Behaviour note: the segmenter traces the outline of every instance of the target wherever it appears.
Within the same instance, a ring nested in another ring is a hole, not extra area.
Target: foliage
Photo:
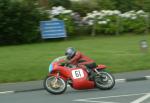
[[[144,32],[146,27],[145,23],[146,23],[145,21],[148,16],[149,15],[145,12],[141,10],[137,11],[131,11],[123,13],[119,12],[121,11],[115,10],[103,10],[101,11],[94,11],[90,13],[88,13],[86,17],[82,18],[87,22],[87,24],[92,26],[93,28],[92,36],[93,35],[102,33],[105,34],[114,34],[112,35],[117,34],[118,36],[119,32],[134,32],[139,33]]]
[[[64,21],[65,23],[68,35],[73,35],[75,32],[75,22],[73,22],[72,12],[73,14],[72,10],[69,10],[61,6],[57,6],[59,7],[53,7],[51,8],[53,9],[49,10],[50,18],[53,19],[59,19]]]
[[[115,9],[114,1],[113,3],[112,0],[83,0],[76,2],[72,2],[71,8],[73,11],[78,12],[83,16],[84,16],[89,12],[93,12],[91,11],[96,10],[111,9]]]
[[[133,0],[135,1],[135,5],[139,8],[137,9],[141,9],[145,11],[150,12],[150,5],[149,7],[150,3],[150,0]]]
[[[96,11],[96,10],[86,14],[86,16],[82,17],[80,17],[80,14],[71,10],[65,9],[64,7],[60,6],[56,7],[52,7],[52,9],[49,13],[51,17],[51,19],[54,18],[60,19],[65,21],[67,30],[68,33],[72,35],[76,34],[75,32],[77,31],[83,33],[80,35],[89,34],[89,30],[91,31],[91,35],[95,36],[97,34],[102,35],[100,34],[111,35],[119,35],[119,33],[130,32],[141,33],[145,31],[146,29],[146,20],[148,17],[148,13],[144,12],[143,10],[135,11],[134,10],[122,13],[121,11],[117,10],[104,10]],[[74,20],[74,15],[75,17],[75,19]],[[77,13],[77,16],[75,16],[76,15]],[[79,32],[78,34],[80,34]]]
[[[47,17],[46,13],[42,11],[36,5],[36,4],[30,1],[31,2],[23,1],[19,1],[4,0],[0,0],[0,21],[1,25],[0,26],[0,44],[11,44],[24,43],[36,41],[39,37],[39,32],[38,28],[39,24],[39,21]]]
[[[111,10],[116,8],[115,5],[115,4],[114,0],[92,0],[94,1],[98,4],[99,10]]]
[[[80,13],[80,15],[84,16],[89,12],[94,11],[92,10],[97,9],[98,11],[99,8],[98,3],[92,0],[93,1],[89,0],[83,0],[76,2],[72,2],[71,9],[76,12]],[[85,6],[85,4],[86,4],[86,5]]]
[[[56,6],[60,6],[60,5],[66,8],[69,8],[71,4],[71,1],[69,0],[48,0],[50,7]]]
[[[117,9],[124,12],[128,11],[133,10],[136,8],[134,2],[134,0],[115,0],[115,5]]]
[[[141,9],[145,11],[150,12],[150,5],[149,7],[150,3],[150,0],[114,0],[115,5],[116,9],[117,9],[124,12],[132,10],[141,10]]]
[[[1,22],[0,29],[0,44],[5,43],[11,44],[22,43],[32,42],[36,41],[40,39],[39,30],[38,25],[39,27],[39,21],[49,19],[53,19],[55,18],[60,19],[65,21],[67,32],[69,36],[82,35],[96,34],[113,35],[118,35],[119,33],[130,32],[140,33],[145,31],[146,27],[146,25],[148,29],[148,22],[150,21],[148,18],[147,20],[147,25],[145,20],[148,11],[149,13],[150,11],[150,1],[148,0],[140,1],[142,0],[87,0],[83,0],[76,2],[75,1],[71,2],[69,1],[71,0],[1,0],[0,3],[0,24]],[[46,4],[48,1],[50,8],[48,7],[46,8],[51,10],[46,10],[39,8],[38,1],[42,1]],[[49,15],[46,15],[47,11],[48,11]],[[147,11],[147,12],[141,11],[143,10]],[[63,5],[61,6],[56,6],[58,5]]]

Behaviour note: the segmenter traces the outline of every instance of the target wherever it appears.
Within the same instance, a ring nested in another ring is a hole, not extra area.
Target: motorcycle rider
[[[82,53],[80,51],[76,51],[76,49],[72,47],[70,47],[66,49],[65,55],[67,56],[68,62],[67,63],[71,64],[76,65],[81,68],[86,69],[89,75],[89,78],[92,79],[95,73],[94,72],[92,69],[98,66],[96,65],[95,61],[90,58],[86,56]]]

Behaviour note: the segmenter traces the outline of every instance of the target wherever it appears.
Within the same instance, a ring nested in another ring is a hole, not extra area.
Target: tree
[[[62,6],[66,8],[69,8],[71,4],[71,1],[69,0],[48,0],[50,7],[55,6]]]
[[[116,9],[117,9],[124,12],[132,10],[136,8],[136,6],[134,2],[134,0],[114,0],[115,2]]]
[[[145,11],[150,12],[150,0],[135,0],[135,2],[134,2],[136,6],[137,4],[138,9],[141,9]]]
[[[40,6],[45,7],[43,8],[48,8],[49,6],[49,0],[38,0]]]
[[[102,10],[103,9],[107,10],[105,9],[115,9],[115,2],[112,0],[93,0],[98,3],[99,10],[100,8]]]
[[[21,0],[23,1],[2,0],[0,0],[0,24],[1,22],[0,29],[0,44],[11,44],[24,43],[36,41],[39,36],[39,30],[38,32],[39,23],[40,21],[47,18],[47,14],[42,11],[40,11],[38,7],[33,3],[25,1]]]
[[[96,10],[111,9],[115,9],[115,5],[113,1],[111,0],[83,0],[76,2],[77,1],[72,2],[71,9],[74,11],[79,12],[83,17],[85,15],[89,12]]]
[[[99,6],[98,6],[97,2],[88,0],[81,0],[83,1],[73,2],[72,3],[71,8],[72,10],[81,14],[81,16],[85,16],[88,12],[90,12],[94,10],[98,10]],[[85,6],[85,4],[86,4],[86,5]]]

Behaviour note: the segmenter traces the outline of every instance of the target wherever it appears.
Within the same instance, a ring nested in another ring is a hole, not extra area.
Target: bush
[[[60,5],[66,8],[69,8],[71,4],[71,1],[69,0],[48,0],[50,7],[56,6],[60,6]]]
[[[71,9],[74,11],[79,13],[83,16],[84,16],[89,12],[93,11],[95,9],[99,10],[98,9],[98,4],[96,2],[92,1],[93,2],[86,0],[87,1],[82,0],[84,1],[72,2]],[[86,5],[85,6],[85,4],[86,4]]]
[[[146,29],[146,18],[148,18],[148,13],[144,12],[143,10],[135,11],[134,10],[122,13],[121,11],[117,10],[109,10],[93,11],[89,13],[87,13],[85,17],[82,16],[82,18],[78,12],[75,12],[71,10],[65,9],[64,7],[60,6],[56,7],[52,7],[52,8],[49,13],[50,17],[51,15],[51,19],[54,18],[64,20],[66,26],[67,32],[70,35],[68,36],[86,35],[90,34],[93,36],[97,35],[95,34],[102,35],[117,35],[128,32],[141,33],[143,33]]]
[[[49,11],[50,19],[55,19],[53,18],[57,19],[56,18],[60,20],[63,20],[65,24],[68,35],[69,36],[74,35],[75,31],[75,22],[74,22],[72,14],[73,14],[72,10],[69,10],[61,6],[57,6],[59,7],[52,7],[51,11],[50,9]]]
[[[101,11],[94,11],[90,13],[89,12],[85,18],[84,16],[84,20],[88,23],[86,24],[90,25],[93,30],[92,29],[92,34],[93,36],[97,34],[116,35],[114,34],[118,35],[120,33],[130,32],[139,33],[143,33],[146,29],[146,25],[149,25],[147,24],[146,23],[146,18],[148,18],[148,14],[142,10],[136,11],[131,11],[123,13],[117,10],[103,10]]]
[[[111,0],[83,0],[76,2],[77,1],[72,2],[71,9],[76,12],[78,12],[83,16],[85,16],[88,12],[92,12],[94,10],[103,10],[107,9],[105,10],[110,9],[108,10],[113,9],[115,9],[115,6],[113,1]]]
[[[0,29],[0,44],[10,44],[27,43],[32,42],[37,40],[38,38],[39,40],[39,28],[38,30],[39,25],[39,21],[47,18],[47,17],[46,13],[43,12],[33,3],[25,1],[24,3],[24,1],[0,0],[0,24],[1,22]]]

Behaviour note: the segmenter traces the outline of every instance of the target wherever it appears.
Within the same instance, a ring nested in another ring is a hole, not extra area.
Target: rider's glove
[[[62,62],[58,65],[63,66],[65,66],[65,64],[66,63]]]

